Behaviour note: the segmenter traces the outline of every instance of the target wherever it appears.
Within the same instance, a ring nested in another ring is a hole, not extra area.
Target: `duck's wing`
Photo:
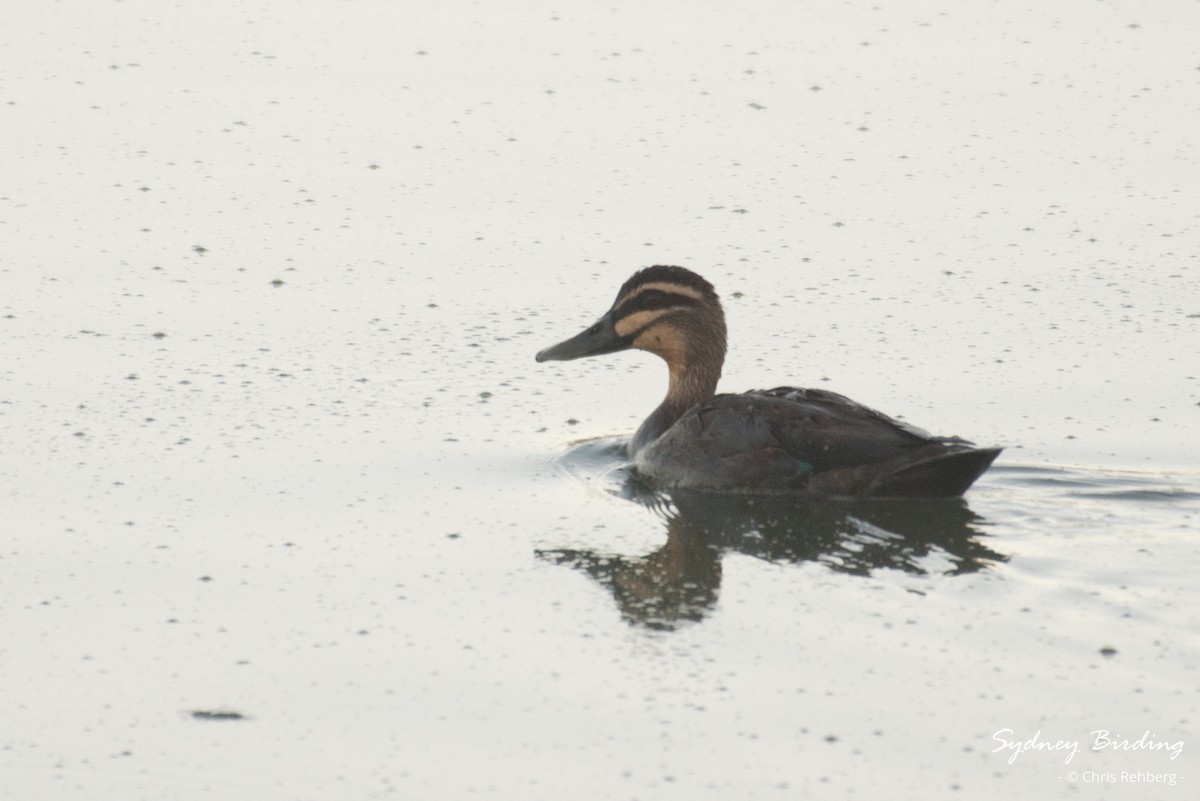
[[[703,425],[707,416],[710,432],[718,437],[734,436],[738,418],[761,418],[763,429],[789,454],[811,465],[814,472],[882,462],[933,443],[970,445],[958,437],[939,437],[831,391],[790,387],[781,387],[770,390],[758,390],[738,395],[720,395],[710,410],[698,410]]]
[[[677,485],[751,491],[797,491],[826,495],[916,495],[935,496],[961,494],[988,465],[999,451],[984,453],[957,437],[937,437],[835,393],[823,390],[784,387],[735,395],[718,395],[695,407],[638,457],[638,468]],[[923,468],[913,475],[916,467],[968,452],[983,454],[966,460],[959,456],[950,463]],[[922,490],[921,482],[932,482]]]

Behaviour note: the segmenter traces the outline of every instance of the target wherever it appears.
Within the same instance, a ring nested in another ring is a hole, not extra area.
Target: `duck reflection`
[[[539,557],[584,571],[611,592],[625,620],[634,625],[670,630],[684,622],[702,620],[716,604],[721,580],[721,557],[728,550],[780,563],[818,562],[838,572],[867,577],[880,569],[893,569],[916,575],[956,575],[975,572],[1008,558],[983,544],[982,520],[962,500],[848,503],[769,497],[729,497],[677,491],[667,494],[627,485],[625,494],[653,508],[665,522],[668,536],[662,548],[643,556],[630,556],[585,549],[538,550]]]

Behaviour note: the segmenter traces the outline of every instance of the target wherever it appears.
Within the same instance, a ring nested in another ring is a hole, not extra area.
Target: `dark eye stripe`
[[[631,301],[631,305],[648,310],[681,307],[693,307],[701,305],[699,301],[690,296],[656,291],[650,291],[638,296]]]
[[[700,301],[688,295],[678,294],[657,290],[647,290],[626,301],[619,302],[617,306],[618,315],[622,316],[641,311],[648,311],[673,308],[696,307],[702,305]]]

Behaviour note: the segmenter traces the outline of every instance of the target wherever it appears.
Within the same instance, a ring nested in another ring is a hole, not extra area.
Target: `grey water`
[[[531,3],[86,3],[13,8],[0,54],[0,111],[7,148],[0,200],[0,531],[0,786],[14,798],[854,798],[1193,798],[1198,777],[1200,506],[1200,245],[1195,198],[1199,18],[1191,2],[1065,2],[1046,5],[614,3],[570,8]],[[656,492],[627,470],[620,446],[665,392],[663,365],[643,352],[539,366],[533,354],[598,318],[628,274],[650,263],[681,263],[713,281],[726,308],[731,340],[721,391],[792,384],[833,390],[932,431],[1006,449],[962,501],[901,503],[800,502]]]

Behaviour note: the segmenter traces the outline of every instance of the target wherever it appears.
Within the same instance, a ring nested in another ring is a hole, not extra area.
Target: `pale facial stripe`
[[[673,309],[655,309],[635,312],[616,321],[614,329],[618,336],[623,338],[630,336],[644,329]]]
[[[676,283],[666,282],[651,282],[638,286],[622,298],[615,310],[618,310],[642,293],[652,290],[657,290],[669,294],[685,296],[698,301],[704,301],[704,295],[698,290],[692,287]]]

